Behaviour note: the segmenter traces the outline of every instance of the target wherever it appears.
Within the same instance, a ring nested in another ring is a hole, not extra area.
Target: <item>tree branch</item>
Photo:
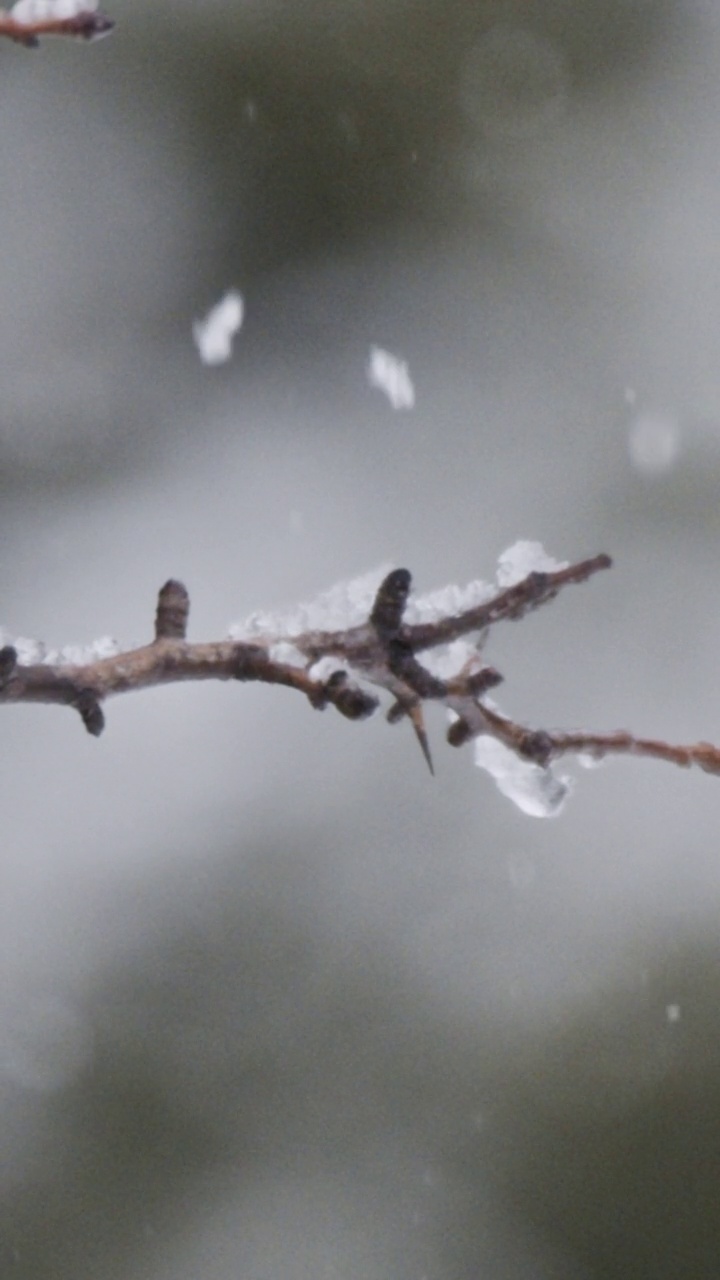
[[[621,731],[606,733],[535,730],[506,718],[484,699],[503,679],[497,670],[482,661],[477,635],[499,621],[517,619],[554,598],[565,586],[582,583],[611,565],[609,556],[600,555],[551,572],[533,573],[481,604],[419,625],[403,623],[412,580],[407,569],[394,570],[380,583],[366,623],[344,629],[258,636],[251,641],[230,639],[190,644],[186,639],[190,597],[182,583],[170,579],[159,592],[155,622],[155,638],[149,645],[79,664],[60,662],[21,663],[12,644],[0,649],[0,703],[35,702],[75,707],[89,733],[98,736],[104,727],[102,703],[112,695],[180,681],[219,680],[257,681],[290,687],[305,695],[316,710],[332,705],[349,720],[362,720],[375,712],[380,701],[363,686],[370,684],[389,692],[393,700],[386,717],[391,724],[408,716],[431,771],[432,764],[423,718],[423,704],[429,700],[443,703],[454,716],[446,737],[453,747],[485,734],[495,738],[522,760],[546,770],[553,760],[568,753],[586,754],[598,759],[613,753],[651,757],[685,767],[695,764],[707,772],[720,774],[720,749],[704,742],[683,747]],[[445,680],[436,675],[416,656],[470,635],[476,638],[458,672]]]
[[[60,16],[54,13],[55,7],[51,0],[21,0],[9,10],[0,9],[0,35],[29,48],[38,47],[40,36],[66,36],[88,40],[94,40],[110,33],[116,24],[89,4],[84,8],[79,3],[75,12],[69,16]]]

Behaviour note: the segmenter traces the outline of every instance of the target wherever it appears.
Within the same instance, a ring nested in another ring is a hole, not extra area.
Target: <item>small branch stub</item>
[[[170,578],[159,591],[155,625],[155,640],[168,639],[177,639],[184,640],[186,636],[189,611],[189,596],[184,584]]]

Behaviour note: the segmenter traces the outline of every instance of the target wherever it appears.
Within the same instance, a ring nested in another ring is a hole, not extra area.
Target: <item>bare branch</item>
[[[380,702],[362,686],[369,683],[386,691],[393,700],[386,717],[391,724],[408,717],[431,772],[433,768],[423,715],[425,701],[442,702],[455,717],[446,735],[454,747],[485,734],[495,738],[522,760],[546,770],[554,760],[571,752],[599,758],[615,753],[655,758],[684,767],[696,764],[706,772],[720,774],[720,749],[707,743],[679,746],[618,731],[607,733],[531,729],[500,714],[483,697],[503,680],[497,669],[482,662],[479,649],[473,648],[461,671],[444,680],[431,672],[416,655],[464,637],[479,634],[498,621],[521,619],[526,613],[555,598],[565,586],[582,583],[611,564],[609,556],[600,555],[552,572],[534,572],[479,606],[415,626],[403,623],[412,577],[406,569],[393,570],[379,586],[366,623],[335,631],[312,630],[294,635],[264,635],[251,641],[230,639],[190,644],[186,639],[190,597],[182,583],[170,579],[158,593],[154,641],[146,646],[83,663],[21,663],[13,645],[0,649],[0,703],[36,702],[74,707],[89,732],[98,737],[104,726],[102,703],[110,696],[163,684],[211,679],[253,681],[282,685],[302,693],[316,710],[332,705],[347,719],[360,720],[373,714]],[[321,659],[332,669],[324,679],[313,673]],[[281,646],[291,649],[297,661],[286,661]]]

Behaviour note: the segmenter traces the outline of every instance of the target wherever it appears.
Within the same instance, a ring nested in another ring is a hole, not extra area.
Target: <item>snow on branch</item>
[[[10,10],[0,9],[0,36],[31,48],[38,47],[40,36],[57,35],[93,40],[110,33],[115,23],[97,9],[97,0],[18,0]]]
[[[431,772],[433,767],[423,713],[425,702],[443,703],[451,720],[446,739],[455,747],[475,739],[476,763],[491,773],[501,791],[527,813],[541,817],[558,813],[568,792],[568,780],[553,775],[552,763],[569,752],[591,761],[613,754],[644,756],[720,775],[720,748],[703,742],[683,747],[621,731],[601,733],[530,728],[501,714],[487,694],[503,680],[498,670],[483,661],[482,648],[488,629],[499,621],[517,620],[554,599],[565,586],[580,584],[612,565],[605,554],[571,564],[557,564],[535,543],[519,543],[499,559],[499,589],[480,582],[419,597],[411,597],[411,575],[407,569],[394,569],[380,579],[372,575],[345,584],[284,618],[255,614],[220,641],[192,643],[186,639],[190,597],[182,583],[170,579],[159,592],[152,643],[122,652],[109,640],[98,641],[85,653],[75,648],[48,653],[31,641],[4,643],[0,649],[0,703],[36,702],[74,707],[89,732],[97,737],[104,728],[103,703],[109,696],[173,682],[207,679],[253,681],[283,685],[301,692],[316,710],[331,705],[349,720],[364,720],[378,709],[379,699],[368,685],[390,694],[389,724],[408,718]]]

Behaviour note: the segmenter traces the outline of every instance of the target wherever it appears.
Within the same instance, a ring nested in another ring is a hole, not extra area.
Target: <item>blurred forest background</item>
[[[149,638],[157,589],[172,574],[190,587],[192,638],[216,638],[254,609],[288,606],[380,562],[408,565],[419,590],[493,574],[498,554],[518,538],[537,538],[559,559],[611,552],[615,569],[523,622],[493,631],[487,655],[507,676],[500,703],[533,726],[623,727],[680,741],[720,740],[718,565],[720,529],[720,8],[708,0],[247,0],[116,0],[117,32],[97,46],[47,41],[39,51],[0,47],[0,388],[0,623],[55,646],[111,633],[126,645]],[[0,783],[0,1277],[29,1280],[674,1280],[720,1273],[720,781],[638,760],[582,771],[563,816],[543,823],[520,814],[431,719],[437,777],[431,781],[408,730],[314,714],[296,695],[260,687],[171,687],[111,703],[99,743],[64,710],[3,707]],[[231,286],[244,293],[247,316],[231,362],[208,369],[192,343],[192,324]],[[397,413],[365,377],[372,344],[408,360],[417,406]]]

